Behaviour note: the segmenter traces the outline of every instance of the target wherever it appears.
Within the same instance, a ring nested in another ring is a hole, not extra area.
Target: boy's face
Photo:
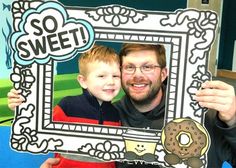
[[[99,102],[106,101],[111,101],[119,92],[121,86],[120,75],[120,68],[119,64],[115,63],[116,62],[109,64],[103,62],[95,61],[90,63],[89,62],[87,69],[88,71],[87,76],[83,77],[83,81],[79,80],[80,83],[82,87],[88,90],[91,94],[97,98]]]

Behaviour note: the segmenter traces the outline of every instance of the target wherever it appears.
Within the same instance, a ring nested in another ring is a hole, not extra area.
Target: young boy
[[[79,59],[79,70],[78,81],[83,89],[83,94],[78,96],[69,96],[62,99],[56,106],[53,111],[53,120],[60,122],[68,122],[85,123],[107,125],[116,126],[120,126],[120,120],[119,115],[117,111],[113,106],[110,101],[117,95],[119,91],[121,86],[120,77],[120,65],[119,58],[113,49],[103,46],[99,45],[95,45],[92,49],[87,52],[82,54]],[[102,162],[98,160],[92,158],[81,156],[76,156],[64,154],[56,154],[55,157],[60,159],[60,163],[53,167],[65,167],[70,168],[68,167],[105,168],[115,168],[115,162]],[[8,95],[8,104],[11,109],[14,109],[15,106],[20,104],[20,98],[17,103],[16,99],[18,96],[16,92],[12,90]],[[73,156],[77,160],[72,160]]]

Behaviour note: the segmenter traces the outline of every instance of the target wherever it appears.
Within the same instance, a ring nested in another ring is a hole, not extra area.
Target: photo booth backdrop
[[[13,64],[12,51],[8,43],[7,43],[13,30],[12,25],[11,6],[12,0],[0,0],[0,14],[2,19],[0,26],[1,30],[0,35],[0,49],[1,53],[0,58],[0,132],[1,136],[0,141],[0,167],[33,167],[37,167],[48,157],[52,157],[52,154],[46,155],[36,155],[17,153],[9,148],[10,127],[13,117],[13,113],[7,108],[7,92],[12,88],[12,84],[9,79],[9,77],[12,71]],[[232,14],[236,12],[236,1],[232,0],[228,0],[227,2],[224,2],[222,25],[222,34],[220,46],[219,68],[230,70],[232,68],[233,46],[233,42],[236,38],[236,24],[235,20],[236,15]],[[168,11],[174,11],[180,8],[186,8],[187,0],[145,0],[134,2],[135,1],[117,0],[110,0],[108,4],[107,1],[90,1],[82,0],[78,1],[60,0],[60,2],[67,6],[84,6],[93,7],[114,4],[118,4],[143,10]],[[54,97],[54,104],[56,104],[60,99],[66,95],[77,93],[77,94],[81,93],[81,89],[76,80],[76,76],[78,71],[77,64],[78,55],[69,61],[57,64],[55,67],[55,75],[56,75],[54,88],[55,92]],[[99,42],[112,47],[119,51],[120,45],[119,43],[107,43]],[[122,91],[115,100],[116,101],[123,95]],[[15,158],[9,161],[9,158]],[[231,26],[226,26],[230,23]]]
[[[8,43],[7,43],[13,30],[12,23],[11,6],[12,0],[0,0],[0,4],[3,8],[0,8],[0,15],[4,17],[2,20],[3,24],[0,24],[1,31],[0,34],[0,49],[1,53],[0,58],[0,122],[0,132],[1,136],[0,141],[0,167],[9,168],[15,167],[22,168],[26,168],[39,167],[41,163],[49,157],[53,157],[53,154],[43,155],[35,155],[24,153],[18,153],[12,150],[9,145],[9,141],[11,130],[10,126],[12,122],[14,115],[7,107],[7,94],[12,87],[12,84],[9,79],[12,71],[13,63],[12,52]],[[56,75],[54,85],[54,105],[63,97],[67,95],[79,94],[81,93],[81,89],[76,79],[78,71],[77,61],[79,56],[79,54],[67,62],[59,63],[56,65],[54,71]],[[174,11],[179,8],[186,8],[186,0],[177,0],[173,2],[172,0],[153,0],[139,1],[134,3],[134,1],[112,0],[107,3],[107,1],[88,1],[84,0],[78,1],[67,1],[63,0],[59,1],[65,5],[72,5],[93,7],[106,5],[111,4],[120,4],[125,6],[132,7],[137,9],[161,11]],[[103,44],[115,48],[119,52],[121,44],[117,43],[112,43],[98,42]],[[122,90],[119,95],[114,99],[114,101],[118,100],[123,94]]]

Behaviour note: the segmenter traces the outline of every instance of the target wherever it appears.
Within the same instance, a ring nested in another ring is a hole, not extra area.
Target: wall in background
[[[232,67],[232,71],[236,72],[236,39],[234,42],[234,51],[233,58]]]
[[[218,69],[223,69],[232,70],[232,66],[234,47],[234,42],[236,39],[236,1],[234,0],[224,0],[223,6],[222,21],[221,32],[220,47],[218,65]]]
[[[210,72],[211,72],[213,76],[216,76],[217,72],[217,63],[219,52],[219,51],[220,31],[222,15],[223,1],[221,0],[210,0],[206,3],[202,3],[204,2],[201,0],[187,0],[187,7],[190,8],[196,8],[200,10],[211,10],[217,13],[218,17],[218,26],[215,33],[215,38],[211,48],[210,52],[208,56],[208,68]]]
[[[12,71],[13,64],[12,55],[13,54],[9,44],[7,43],[9,39],[12,32],[13,32],[12,23],[11,4],[14,1],[12,0],[0,0],[0,14],[1,18],[0,31],[0,79],[5,78],[5,79],[10,77],[9,76]]]
[[[75,6],[94,7],[107,5],[114,4],[118,4],[137,9],[144,10],[154,10],[159,11],[157,10],[164,11],[174,11],[179,8],[186,8],[187,0],[144,0],[108,0],[110,1],[102,0],[96,1],[80,0],[76,1],[66,0],[57,0],[67,6]]]

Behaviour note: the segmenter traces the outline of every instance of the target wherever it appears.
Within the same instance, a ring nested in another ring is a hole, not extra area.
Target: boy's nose
[[[114,78],[113,77],[109,77],[108,80],[108,84],[114,84]]]

